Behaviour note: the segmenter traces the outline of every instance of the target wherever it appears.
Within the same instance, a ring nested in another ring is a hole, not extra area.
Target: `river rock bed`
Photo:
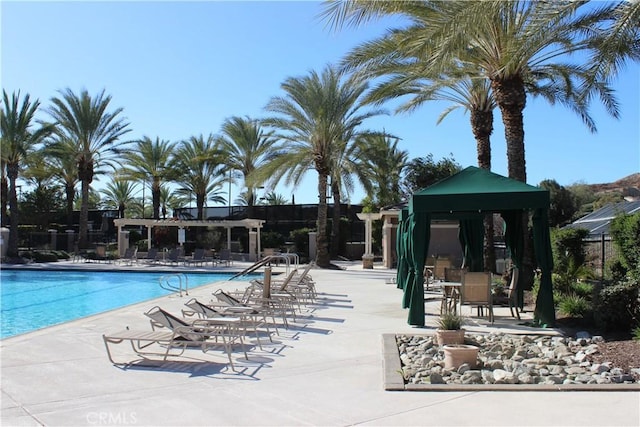
[[[463,363],[458,369],[445,369],[443,349],[437,345],[433,336],[417,335],[397,335],[396,340],[400,357],[404,381],[408,384],[530,384],[556,385],[561,384],[612,384],[635,383],[640,376],[640,369],[632,369],[629,373],[609,362],[596,363],[591,360],[593,355],[598,353],[598,344],[605,341],[599,336],[574,338],[554,336],[520,335],[511,335],[502,333],[480,334],[475,335],[467,333],[464,344],[479,346],[478,363],[475,368]]]

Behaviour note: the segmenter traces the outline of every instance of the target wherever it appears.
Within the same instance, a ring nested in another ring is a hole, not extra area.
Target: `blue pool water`
[[[172,292],[162,289],[159,285],[159,278],[167,273],[60,271],[0,270],[1,339],[53,325],[166,295]],[[187,273],[189,288],[229,279],[230,274],[205,274]],[[178,283],[177,278],[171,282]]]

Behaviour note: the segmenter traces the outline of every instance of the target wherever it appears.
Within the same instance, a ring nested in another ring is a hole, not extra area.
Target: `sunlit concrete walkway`
[[[407,311],[401,308],[401,291],[387,282],[395,273],[386,269],[363,270],[358,263],[342,263],[343,271],[314,269],[311,273],[320,293],[318,303],[308,308],[288,330],[281,328],[273,343],[263,340],[264,351],[252,346],[248,362],[237,352],[234,359],[238,372],[232,372],[222,352],[204,354],[196,349],[187,351],[190,358],[153,367],[115,367],[107,359],[101,334],[124,329],[149,329],[149,321],[141,314],[156,304],[178,314],[187,300],[194,296],[206,301],[219,286],[227,289],[244,288],[244,283],[213,284],[192,290],[189,297],[169,296],[1,341],[1,364],[2,412],[0,422],[2,426],[25,425],[155,425],[159,426],[222,425],[388,425],[419,425],[450,426],[456,425],[509,426],[517,425],[640,426],[640,392],[393,392],[384,390],[382,335],[389,333],[431,333],[433,328],[415,329],[406,324]],[[479,332],[497,329],[520,331],[525,329],[508,316],[508,309],[497,309],[497,322],[493,326],[482,320],[476,320],[466,328]],[[122,345],[117,355],[135,359],[135,355]],[[427,303],[428,313],[436,313],[438,302]],[[435,325],[436,315],[427,315],[428,325]],[[112,268],[104,265],[82,265],[89,268]],[[244,265],[235,264],[231,269],[241,269]]]

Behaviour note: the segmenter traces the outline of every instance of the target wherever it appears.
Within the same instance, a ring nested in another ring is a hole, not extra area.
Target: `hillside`
[[[640,173],[635,173],[611,183],[594,184],[588,185],[593,189],[595,193],[618,192],[622,193],[625,196],[640,196]]]

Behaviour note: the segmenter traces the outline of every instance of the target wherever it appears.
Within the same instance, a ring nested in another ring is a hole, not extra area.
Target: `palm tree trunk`
[[[471,110],[471,125],[476,141],[478,167],[491,171],[491,149],[490,138],[493,128],[493,111]],[[484,218],[484,232],[483,261],[485,271],[496,272],[496,263],[494,241],[494,227],[493,214],[487,214]]]
[[[159,178],[154,178],[152,185],[152,193],[153,215],[153,219],[160,219],[160,182]]]
[[[75,186],[68,184],[66,186],[65,184],[66,204],[67,224],[68,228],[73,226],[73,207],[75,195]]]
[[[18,164],[14,165],[7,165],[7,173],[9,181],[9,200],[10,222],[10,228],[7,252],[8,257],[18,257],[18,229],[19,221],[18,204],[16,190],[16,181],[18,174]]]
[[[86,249],[88,246],[88,218],[89,196],[89,192],[90,182],[86,178],[81,180],[81,207],[79,221],[79,249]]]
[[[496,102],[501,111],[505,132],[507,147],[508,173],[510,178],[526,183],[526,169],[524,139],[523,111],[526,104],[526,94],[523,81],[518,75],[506,80],[492,80],[492,88]],[[524,234],[524,242],[522,268],[520,272],[520,282],[524,289],[532,289],[534,277],[533,266],[532,242],[530,241],[528,229],[529,217],[528,213],[524,212],[522,217]]]
[[[317,248],[316,261],[317,266],[324,268],[328,268],[330,265],[330,259],[328,250],[327,233],[327,199],[326,195],[328,175],[319,173],[318,184],[318,191],[319,195],[316,244]]]
[[[204,215],[204,209],[205,195],[203,194],[196,194],[197,215],[197,220],[202,220]]]
[[[496,80],[492,81],[492,87],[495,99],[497,104],[500,109],[505,130],[505,138],[507,146],[508,173],[510,178],[518,180],[522,182],[526,182],[526,172],[524,138],[523,111],[526,104],[526,94],[523,81],[520,77],[514,77],[508,80]]]
[[[341,197],[340,190],[338,185],[332,182],[331,186],[333,199],[333,209],[332,222],[331,235],[330,258],[335,259],[339,253],[340,245],[340,230],[341,208]]]
[[[3,172],[0,178],[0,196],[1,214],[2,222],[1,226],[7,226],[8,213],[7,209],[8,201],[8,192],[9,194],[8,185],[8,181]]]

